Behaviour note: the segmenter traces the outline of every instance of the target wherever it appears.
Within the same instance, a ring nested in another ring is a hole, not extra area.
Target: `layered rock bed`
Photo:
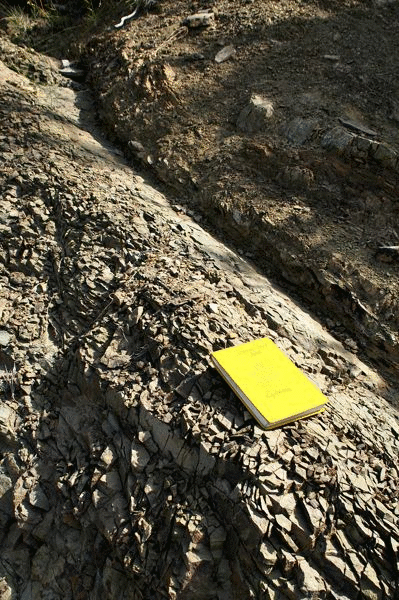
[[[46,64],[55,78],[45,86],[33,83],[0,63],[0,178],[3,196],[0,212],[0,384],[0,599],[127,600],[169,598],[178,600],[285,599],[396,599],[398,592],[399,510],[397,457],[399,448],[398,383],[389,382],[330,335],[324,327],[243,258],[212,237],[178,205],[150,187],[93,128],[92,105],[86,92],[58,86],[55,68]],[[330,401],[324,414],[271,431],[262,431],[210,365],[211,351],[268,335],[326,394]],[[29,58],[40,69],[36,54]]]

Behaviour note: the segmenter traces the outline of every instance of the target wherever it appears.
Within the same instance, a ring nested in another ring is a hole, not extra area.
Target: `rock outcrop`
[[[132,172],[119,155],[83,128],[87,114],[76,106],[91,107],[83,90],[76,98],[69,88],[38,87],[2,65],[0,71],[0,174],[3,198],[0,210],[1,343],[0,356],[0,598],[123,600],[165,598],[184,600],[360,598],[370,600],[397,597],[399,532],[398,472],[399,426],[396,389],[324,330],[321,324],[263,277],[248,262],[209,235],[181,206],[173,205]],[[210,351],[262,336],[270,336],[328,396],[331,402],[324,414],[270,432],[261,430],[208,363]]]

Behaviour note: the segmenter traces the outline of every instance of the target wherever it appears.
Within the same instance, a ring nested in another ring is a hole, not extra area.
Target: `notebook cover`
[[[286,423],[319,411],[328,400],[322,393],[269,338],[264,338],[215,352],[212,357],[216,367],[261,425],[265,427]]]

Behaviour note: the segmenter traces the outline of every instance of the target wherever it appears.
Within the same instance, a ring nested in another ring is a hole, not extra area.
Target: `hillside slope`
[[[398,390],[346,349],[315,320],[244,259],[227,248],[133,172],[118,151],[109,146],[94,127],[92,101],[84,90],[76,93],[62,86],[52,61],[6,44],[2,48],[31,63],[48,84],[38,85],[0,63],[0,174],[3,198],[0,210],[0,383],[0,599],[125,600],[170,598],[178,600],[309,599],[381,599],[398,597],[399,483],[397,460],[399,445]],[[261,336],[270,336],[329,397],[329,407],[324,414],[270,432],[260,430],[209,364],[210,351]]]
[[[352,342],[373,357],[392,363],[394,371],[399,363],[399,238],[398,221],[399,141],[398,36],[399,8],[398,2],[344,1],[277,2],[220,0],[211,4],[162,1],[118,31],[114,28],[124,9],[105,15],[98,32],[81,46],[91,84],[94,88],[100,116],[109,133],[136,164],[148,168],[169,191],[214,226],[220,235],[256,261],[265,273],[288,284],[329,321],[329,327],[337,336],[351,334]],[[186,19],[202,10],[208,17],[205,27]]]

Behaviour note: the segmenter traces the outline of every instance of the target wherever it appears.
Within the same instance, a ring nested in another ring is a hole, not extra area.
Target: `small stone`
[[[128,146],[131,151],[135,154],[138,154],[145,153],[145,149],[143,145],[138,141],[134,140],[130,140],[128,143]]]
[[[295,166],[289,166],[285,167],[281,173],[279,174],[279,178],[282,183],[288,187],[293,187],[297,189],[304,189],[308,188],[313,184],[314,180],[314,174],[309,168],[303,167],[297,165]]]
[[[277,514],[276,516],[275,514],[275,520],[278,525],[284,530],[288,532],[290,532],[292,527],[292,523],[291,522],[288,518],[281,514]]]
[[[48,499],[43,490],[38,483],[28,494],[29,503],[36,508],[39,508],[43,510],[48,511],[50,507]]]
[[[361,574],[360,587],[363,597],[367,600],[380,600],[383,596],[380,583],[376,572],[370,564],[371,563],[367,563],[364,569]]]
[[[55,509],[53,508],[46,513],[42,521],[33,529],[32,534],[34,537],[42,541],[45,541],[54,526],[54,515]]]
[[[234,56],[235,56],[236,52],[236,51],[233,45],[230,45],[225,47],[216,54],[215,58],[215,62],[217,63],[221,63],[225,61]]]
[[[9,517],[11,517],[13,513],[13,502],[12,493],[13,487],[12,480],[4,473],[0,471],[0,525],[5,525],[2,522],[1,512],[5,513]]]
[[[340,56],[338,55],[333,55],[327,54],[322,56],[326,60],[333,62],[338,62],[340,60]]]
[[[398,153],[392,148],[386,144],[380,143],[374,152],[373,156],[376,161],[380,162],[383,166],[388,167],[393,169],[397,166],[398,158]]]
[[[16,442],[19,420],[19,419],[15,411],[9,406],[5,402],[0,402],[0,441],[3,439],[7,443],[12,445]]]
[[[77,82],[83,82],[85,78],[85,71],[79,67],[75,66],[71,63],[69,63],[67,67],[62,67],[60,70],[60,74],[66,78],[70,79]]]
[[[5,330],[0,330],[0,345],[3,346],[8,346],[9,343],[11,338],[10,334]]]
[[[329,131],[322,137],[321,142],[321,146],[329,150],[333,150],[340,154],[344,153],[349,147],[352,143],[355,138],[354,134],[349,132],[343,128],[338,126],[333,129]]]
[[[288,140],[292,145],[296,146],[300,146],[310,139],[318,126],[318,122],[312,119],[307,119],[297,118],[292,121],[285,127],[284,132]]]
[[[210,312],[216,314],[220,311],[219,310],[218,304],[214,303],[209,303],[208,306]]]
[[[158,449],[149,432],[147,431],[140,431],[138,434],[138,438],[141,443],[145,446],[146,450],[150,453],[156,453]]]
[[[186,399],[189,397],[192,390],[197,380],[197,376],[191,376],[186,378],[176,387],[175,392],[184,399]]]
[[[130,462],[132,469],[140,471],[144,470],[150,460],[150,456],[149,454],[143,445],[133,440],[131,446],[131,451]]]
[[[359,123],[349,119],[345,118],[339,118],[340,123],[349,129],[366,135],[367,136],[371,137],[375,137],[377,136],[377,132]]]
[[[3,569],[0,569],[0,596],[1,600],[14,600],[17,596],[10,574],[7,573],[7,579],[3,574]]]
[[[99,487],[106,493],[110,493],[117,492],[121,490],[121,482],[119,473],[116,471],[111,471],[104,474],[99,480]]]
[[[239,116],[237,122],[237,127],[246,133],[252,133],[264,130],[267,126],[268,123],[274,114],[274,108],[272,103],[269,99],[253,94],[248,105],[244,107]]]
[[[325,582],[317,570],[312,567],[307,561],[303,559],[299,559],[297,562],[298,577],[302,592],[303,591],[310,595],[313,594],[317,595],[325,591],[327,587]]]
[[[183,25],[185,25],[191,29],[193,29],[210,26],[214,21],[214,12],[199,12],[189,16],[183,21]]]
[[[108,467],[112,465],[114,463],[117,458],[117,456],[114,450],[109,446],[104,449],[104,450],[100,458],[101,464],[102,462],[104,466]]]

